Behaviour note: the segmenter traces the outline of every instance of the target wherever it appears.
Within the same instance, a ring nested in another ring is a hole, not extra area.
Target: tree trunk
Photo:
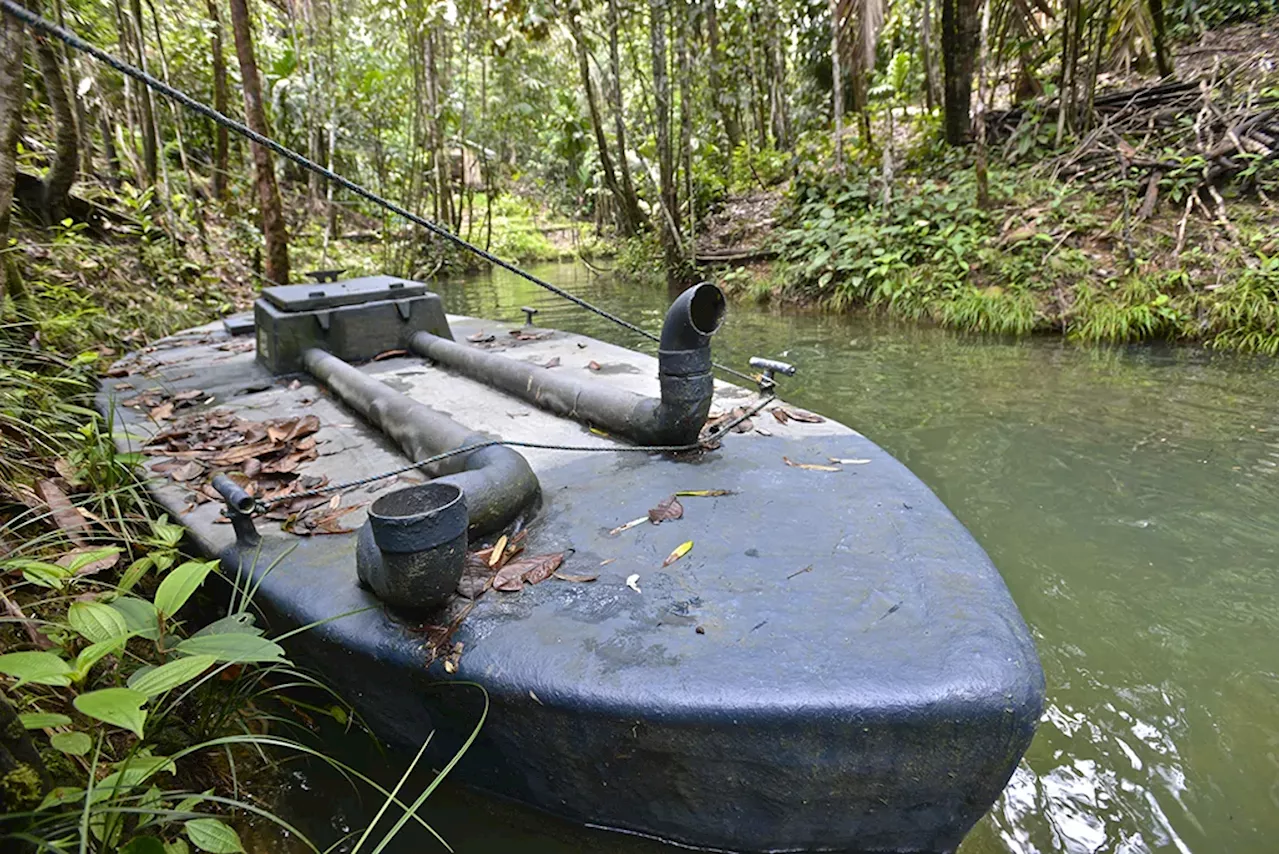
[[[574,44],[580,78],[588,105],[589,115],[597,147],[598,157],[606,186],[617,203],[617,222],[620,232],[628,238],[636,233],[636,223],[631,220],[627,213],[626,199],[615,170],[609,148],[591,74],[586,43],[576,11],[570,11],[566,17]]]
[[[1167,46],[1165,20],[1162,0],[1146,0],[1153,23],[1153,47],[1158,72],[1161,77],[1169,77],[1173,75],[1174,71],[1172,60],[1167,51]]]
[[[668,280],[672,281],[677,278],[681,260],[679,225],[679,211],[676,204],[676,192],[670,122],[671,112],[671,100],[666,37],[666,0],[649,0],[651,17],[650,29],[651,68],[654,84],[656,137],[658,161],[660,201],[663,211],[661,235]]]
[[[942,87],[938,78],[937,57],[933,42],[934,33],[932,8],[928,0],[922,0],[920,31],[920,40],[923,66],[925,71],[925,95],[926,107],[931,110],[937,107],[942,101]]]
[[[976,141],[975,170],[977,205],[984,209],[990,207],[989,187],[988,183],[985,111],[987,93],[986,86],[991,8],[991,0],[982,0],[982,9],[977,70],[978,92],[974,121]]]
[[[785,56],[781,46],[779,31],[780,27],[776,5],[766,3],[764,7],[764,56],[768,90],[768,103],[770,126],[775,148],[780,151],[790,149],[790,120],[787,104],[785,76]]]
[[[729,153],[736,149],[741,139],[742,132],[733,109],[732,100],[724,89],[721,71],[724,62],[723,51],[721,47],[718,19],[715,0],[705,0],[704,12],[707,28],[708,50],[708,86],[727,140]],[[610,0],[612,6],[617,0]]]
[[[47,224],[59,221],[64,217],[67,197],[75,180],[78,164],[78,137],[73,110],[66,89],[61,69],[60,56],[53,44],[43,35],[32,33],[38,62],[46,93],[56,124],[55,150],[47,173],[43,181],[41,213]]]
[[[0,247],[8,247],[8,232],[16,173],[16,147],[21,128],[24,96],[23,77],[24,33],[22,24],[12,16],[0,14]],[[8,264],[3,262],[0,266],[0,313],[2,315],[8,277]],[[0,258],[7,258],[7,254],[0,254]]]
[[[222,34],[218,0],[207,0],[208,15],[212,25],[210,41],[212,65],[214,109],[226,116],[228,109],[228,93],[227,72],[223,51]],[[227,195],[228,163],[228,130],[220,124],[214,126],[214,141],[212,185],[212,192],[215,199],[221,201],[225,200]]]
[[[623,194],[622,207],[625,215],[633,224],[634,231],[638,233],[644,226],[644,217],[640,209],[638,195],[632,179],[629,162],[624,109],[621,84],[621,65],[618,46],[619,14],[617,0],[608,0],[608,13],[610,65],[610,76],[609,95],[611,111],[613,115],[619,158],[618,169]]]
[[[837,0],[828,0],[831,33],[832,101],[834,132],[833,142],[836,171],[843,170],[843,122],[844,104],[843,81],[843,64],[841,58],[837,4]]]
[[[265,278],[276,285],[289,283],[289,261],[287,232],[277,183],[269,150],[254,142],[252,148],[266,254]],[[262,102],[260,82],[255,58],[246,0],[229,0],[235,45],[241,72],[246,120],[251,129],[264,136],[271,136]]]
[[[977,35],[977,10],[974,0],[942,0],[942,47],[944,63],[944,128],[946,141],[953,146],[967,143],[970,127],[970,101]]]
[[[139,115],[139,126],[142,136],[144,167],[149,184],[154,185],[157,179],[158,169],[157,138],[153,98],[150,87],[143,85],[138,87]],[[131,0],[130,8],[132,19],[128,24],[134,43],[140,69],[146,70],[143,22],[140,0]]]
[[[693,75],[690,45],[697,3],[685,2],[678,11],[674,22],[675,50],[679,79],[679,107],[680,129],[678,158],[680,167],[683,171],[683,181],[677,183],[684,188],[684,203],[687,214],[684,230],[687,234],[687,246],[686,257],[692,258],[695,253],[697,215],[693,185],[692,155],[693,109],[692,87]]]

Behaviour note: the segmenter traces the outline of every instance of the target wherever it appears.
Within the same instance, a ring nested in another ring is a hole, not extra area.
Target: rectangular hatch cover
[[[278,309],[287,312],[300,312],[334,308],[383,300],[396,300],[425,295],[426,285],[383,275],[378,275],[327,283],[298,284],[268,287],[262,290],[263,296]]]

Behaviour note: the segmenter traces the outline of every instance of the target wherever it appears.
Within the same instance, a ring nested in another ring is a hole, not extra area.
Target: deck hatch
[[[407,281],[384,275],[379,275],[326,283],[309,283],[268,287],[262,290],[263,295],[274,307],[287,312],[296,312],[329,309],[373,301],[405,299],[426,294],[427,290],[424,284]]]

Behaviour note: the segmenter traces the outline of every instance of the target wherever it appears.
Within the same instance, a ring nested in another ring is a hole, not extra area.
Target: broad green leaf
[[[72,575],[92,563],[109,559],[120,554],[121,549],[114,547],[103,547],[76,554],[74,558],[68,562],[67,568]]]
[[[119,850],[119,854],[166,854],[166,846],[159,838],[147,836],[133,838]]]
[[[181,525],[170,522],[167,515],[163,515],[152,523],[152,532],[157,541],[169,548],[175,548],[181,540],[185,532]]]
[[[74,602],[68,610],[67,620],[70,627],[94,644],[107,641],[128,634],[129,628],[124,616],[110,606],[99,602]]]
[[[262,635],[264,630],[254,626],[254,616],[247,612],[240,612],[222,618],[207,625],[194,633],[191,637],[201,637],[213,635],[240,633],[258,636]]]
[[[187,562],[172,570],[161,582],[157,590],[154,600],[156,610],[166,619],[173,616],[186,602],[217,564],[216,560],[206,562]]]
[[[109,605],[123,616],[130,632],[147,639],[154,640],[159,637],[158,618],[155,607],[148,601],[134,597],[122,596]]]
[[[65,686],[70,685],[71,667],[54,653],[39,651],[28,651],[0,655],[0,672],[18,679],[18,686],[28,682],[56,686]]]
[[[53,788],[42,801],[38,809],[42,811],[54,806],[58,806],[82,800],[85,792],[84,788],[67,786]]]
[[[73,701],[74,706],[85,715],[131,731],[141,738],[146,713],[141,707],[148,697],[144,694],[127,688],[108,688],[79,695]]]
[[[122,650],[129,636],[124,635],[93,644],[81,651],[74,662],[74,669],[73,680],[78,683],[86,677],[93,666],[105,656],[116,653]]]
[[[41,729],[59,726],[66,726],[72,723],[71,718],[65,715],[54,713],[25,713],[18,716],[25,730]]]
[[[214,655],[193,655],[188,657],[175,660],[149,670],[137,677],[129,679],[129,688],[150,697],[166,692],[197,677],[217,661]]]
[[[92,748],[92,739],[86,733],[75,731],[56,733],[50,736],[50,743],[57,750],[75,756],[82,756],[88,753]]]
[[[197,848],[210,854],[238,854],[244,850],[237,833],[229,826],[216,818],[200,818],[186,821],[183,826],[188,837]]]
[[[53,589],[62,589],[65,581],[72,573],[67,568],[43,561],[24,558],[15,558],[0,562],[0,569],[11,570],[20,570],[27,582],[40,586]]]
[[[267,639],[244,633],[233,633],[189,638],[176,645],[176,651],[189,655],[212,655],[219,661],[240,663],[285,661],[283,648]]]
[[[116,591],[121,595],[128,593],[145,575],[155,562],[148,556],[134,561],[122,574]]]
[[[164,850],[165,854],[189,854],[190,849],[185,840],[178,838],[164,843]]]

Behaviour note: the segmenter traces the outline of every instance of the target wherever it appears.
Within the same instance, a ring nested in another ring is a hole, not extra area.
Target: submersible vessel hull
[[[226,574],[251,573],[260,583],[255,600],[270,634],[329,619],[285,643],[294,660],[312,666],[389,743],[416,749],[434,731],[428,756],[440,766],[465,742],[489,702],[479,736],[452,772],[460,781],[585,824],[638,833],[691,846],[742,851],[951,851],[997,798],[1031,739],[1042,709],[1043,675],[1029,633],[996,568],[965,528],[911,472],[868,439],[838,422],[769,417],[777,401],[713,449],[693,455],[518,450],[537,479],[540,498],[504,531],[525,530],[524,556],[564,553],[561,575],[511,592],[488,590],[468,605],[456,598],[435,616],[399,614],[356,582],[357,534],[372,501],[405,485],[405,478],[378,481],[341,494],[324,529],[300,537],[298,520],[256,520],[260,543],[239,542],[218,501],[199,499],[206,472],[186,480],[158,474],[149,482],[154,498],[186,526],[194,548],[221,559]],[[234,336],[221,323],[181,333],[123,361],[101,390],[100,406],[115,416],[122,447],[153,452],[152,464],[177,459],[146,442],[181,417],[228,413],[251,422],[317,416],[314,451],[295,474],[341,483],[405,465],[405,452],[313,375],[276,375],[255,356],[254,336]],[[488,437],[604,448],[624,442],[407,351],[364,363],[358,371]],[[658,361],[647,355],[581,336],[451,315],[441,337],[582,381],[657,396]],[[677,492],[683,496],[683,518],[617,530]],[[753,404],[757,391],[715,382],[712,414]],[[174,413],[129,403],[147,391],[190,407]],[[463,615],[442,651],[429,627]],[[494,542],[496,531],[472,536],[472,549]],[[668,555],[691,540],[689,552],[664,567]]]

